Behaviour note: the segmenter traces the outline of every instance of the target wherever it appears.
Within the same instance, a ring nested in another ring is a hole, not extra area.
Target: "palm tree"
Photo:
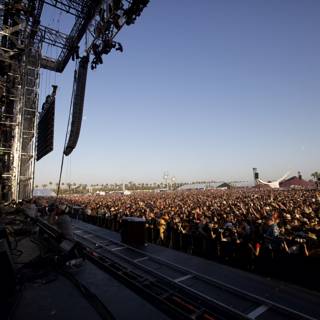
[[[47,184],[42,184],[42,187],[45,188],[47,187]]]

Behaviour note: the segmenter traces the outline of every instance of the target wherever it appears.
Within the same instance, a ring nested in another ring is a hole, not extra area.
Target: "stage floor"
[[[94,309],[83,296],[81,292],[68,280],[60,274],[50,271],[50,275],[53,279],[46,281],[40,280],[32,282],[28,282],[24,287],[18,299],[11,317],[14,320],[22,320],[26,319],[39,320],[51,318],[57,320],[75,319],[80,320],[96,320],[101,319]],[[169,319],[168,317],[118,281],[86,260],[84,264],[80,269],[73,271],[73,276],[83,285],[96,295],[112,314],[117,319],[127,319],[138,318],[144,320],[154,319],[165,320]],[[39,254],[39,249],[28,237],[19,248],[23,249],[24,253],[19,261],[28,262]],[[133,315],[139,315],[135,318]]]
[[[217,280],[231,286],[257,296],[297,311],[314,318],[320,319],[320,294],[306,289],[282,282],[266,278],[217,263],[198,257],[190,255],[171,249],[151,244],[138,248],[149,255],[152,255],[180,266],[184,268],[203,275],[214,280]],[[90,226],[90,230],[99,235],[115,241],[120,241],[120,234],[106,229],[84,223],[80,221],[74,221],[75,226],[83,224],[88,227]]]

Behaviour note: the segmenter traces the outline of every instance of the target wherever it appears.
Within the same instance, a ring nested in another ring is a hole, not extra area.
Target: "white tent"
[[[56,193],[53,191],[49,189],[34,189],[33,194],[34,197],[52,197],[56,196]]]

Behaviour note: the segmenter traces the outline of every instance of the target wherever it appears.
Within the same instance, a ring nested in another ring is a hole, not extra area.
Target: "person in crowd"
[[[65,239],[73,240],[74,236],[73,235],[72,223],[71,219],[68,214],[70,210],[70,209],[66,204],[57,205],[54,204],[49,207],[48,213],[49,211],[49,217],[48,222],[56,226],[57,228],[62,234]]]

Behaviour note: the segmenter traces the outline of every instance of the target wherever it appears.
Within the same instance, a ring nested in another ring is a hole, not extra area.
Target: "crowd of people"
[[[319,261],[320,255],[320,193],[315,190],[248,190],[211,190],[139,193],[124,196],[120,194],[109,194],[105,196],[87,195],[66,196],[59,199],[60,203],[68,205],[74,217],[116,231],[120,231],[122,218],[128,216],[142,217],[146,219],[146,238],[148,242],[157,244],[245,269],[275,275],[279,273],[289,275],[291,270],[290,265],[300,266],[300,270],[307,268],[309,275],[313,274],[311,269],[316,269],[315,261]]]

